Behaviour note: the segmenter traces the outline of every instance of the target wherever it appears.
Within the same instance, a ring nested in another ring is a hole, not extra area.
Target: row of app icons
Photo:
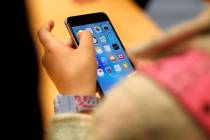
[[[122,53],[118,53],[117,56],[117,57],[113,54],[109,54],[109,57],[108,57],[111,62],[116,62],[118,57],[119,60],[123,60],[125,58],[123,54]],[[107,57],[103,56],[98,59],[100,60],[97,60],[97,65],[98,64],[100,63],[98,61],[99,61],[104,65],[108,64],[108,60]]]
[[[104,36],[100,36],[99,39],[101,43],[106,43],[107,41],[106,37]],[[96,37],[93,37],[93,43],[96,44],[98,43],[98,41]]]
[[[129,67],[127,62],[123,62],[121,65],[121,66],[118,64],[114,65],[114,70],[117,72],[121,72],[122,70],[122,68],[126,70],[127,68],[128,70],[128,66]],[[104,70],[102,68],[98,68],[100,69],[97,69],[97,72],[98,76],[104,76]],[[105,66],[105,71],[109,74],[111,74],[113,71],[111,67],[112,66],[107,66],[106,68]]]
[[[93,43],[96,44],[99,42],[98,40],[100,40],[101,43],[106,43],[107,41],[106,37],[103,35],[101,36],[97,39],[96,37],[93,37]],[[96,26],[94,27],[93,27],[96,33],[101,33],[102,31],[101,27],[100,26]],[[103,29],[106,31],[110,30],[109,29],[108,25],[103,25]],[[92,33],[93,35],[93,29],[89,27],[84,30],[86,30]]]
[[[104,35],[99,36],[98,39],[97,38],[93,36],[93,42],[94,44],[98,44],[99,42],[100,41],[101,43],[106,43],[107,41],[106,37]],[[79,30],[78,32],[81,32],[82,30]],[[100,40],[98,41],[98,40]],[[87,30],[87,29],[86,29]]]
[[[97,54],[102,54],[103,52],[103,51],[102,47],[96,46],[95,45],[95,50]],[[104,49],[107,53],[111,52],[111,47],[108,45],[104,45],[103,47]],[[112,46],[114,50],[118,50],[119,49],[119,45],[117,44],[112,44]]]
[[[97,45],[99,42],[100,41],[100,43],[105,44],[107,43],[107,40],[106,37],[103,35],[99,37],[98,37],[98,39],[96,37],[93,37],[93,43],[94,43],[94,45]],[[114,50],[118,50],[119,49],[119,45],[117,43],[112,44],[112,46]],[[111,37],[109,39],[111,38]],[[98,41],[98,40],[100,40]]]
[[[92,29],[93,28],[89,27],[84,30],[86,30],[92,33],[93,35],[93,30],[94,29],[95,32],[97,33],[101,33],[103,28],[104,31],[109,31],[109,26],[107,25],[102,25],[102,29],[100,26],[95,26],[94,25],[93,29]]]

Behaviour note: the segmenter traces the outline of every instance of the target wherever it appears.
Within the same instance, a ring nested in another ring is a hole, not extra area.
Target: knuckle
[[[42,64],[46,69],[46,56],[43,56],[42,59]]]
[[[48,53],[49,51],[50,53],[56,51],[57,46],[52,42],[48,40],[46,40],[44,45]]]
[[[42,32],[42,28],[40,28],[37,33],[37,35],[40,39]]]
[[[47,44],[48,48],[47,46],[47,50],[50,54],[54,53],[52,54],[56,53],[55,54],[59,52],[59,49],[60,47],[56,45],[51,42],[50,42]]]

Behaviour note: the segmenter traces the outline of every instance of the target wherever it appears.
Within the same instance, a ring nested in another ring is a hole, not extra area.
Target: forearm
[[[52,140],[84,140],[88,134],[88,133],[92,127],[92,116],[90,115],[75,113],[68,114],[70,113],[66,114],[58,114],[53,117],[50,124],[50,128],[49,139]]]
[[[51,125],[50,136],[50,140],[67,140],[65,139],[72,140],[82,140],[87,137],[86,136],[89,130],[92,126],[92,121],[91,123],[92,118],[91,113],[98,105],[100,103],[99,99],[95,96],[69,96],[57,95],[54,102],[55,110],[56,115],[52,118]]]

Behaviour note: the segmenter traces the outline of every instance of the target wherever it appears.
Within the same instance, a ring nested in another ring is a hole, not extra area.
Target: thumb
[[[92,50],[93,48],[93,40],[92,35],[89,31],[83,30],[85,31],[81,31],[78,33],[78,37],[80,41],[79,45],[78,50]]]

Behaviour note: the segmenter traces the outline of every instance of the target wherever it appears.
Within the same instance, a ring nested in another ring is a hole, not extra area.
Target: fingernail
[[[80,35],[83,31],[84,30],[80,30],[77,32],[77,36],[80,37]]]

